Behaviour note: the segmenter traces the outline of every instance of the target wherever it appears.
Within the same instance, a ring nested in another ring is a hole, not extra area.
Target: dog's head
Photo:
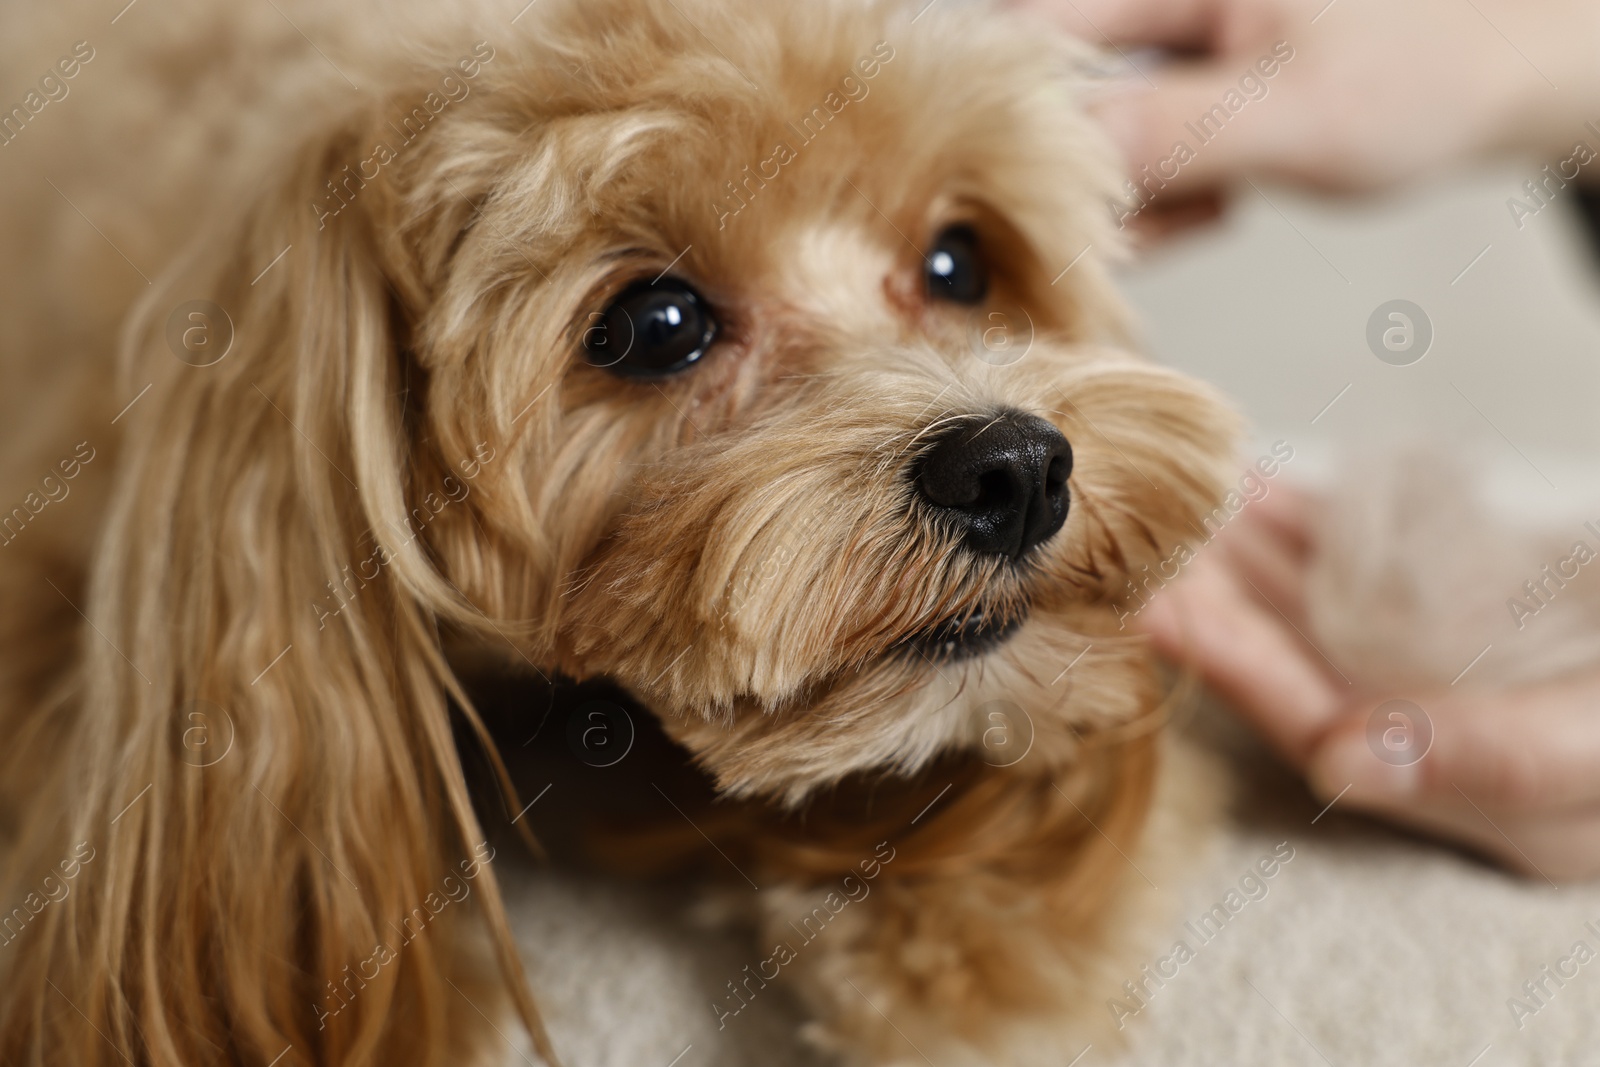
[[[996,728],[1026,733],[1035,760],[1068,762],[1082,732],[1132,719],[1150,705],[1145,654],[1120,634],[1116,610],[1131,575],[1198,531],[1230,451],[1231,418],[1208,390],[1129,355],[1104,263],[1117,246],[1106,201],[1116,187],[1107,147],[1078,109],[1079,58],[989,12],[868,3],[546,2],[412,74],[375,64],[346,110],[282,132],[294,149],[265,155],[234,225],[218,229],[136,339],[156,384],[120,460],[123,479],[93,586],[101,643],[88,642],[81,748],[89,792],[68,810],[102,850],[110,890],[75,894],[54,940],[92,929],[95,947],[32,957],[110,1029],[183,1048],[320,1049],[328,1062],[378,1047],[395,1004],[433,1009],[405,1049],[415,1063],[444,1053],[445,948],[410,945],[334,1017],[318,1017],[317,999],[480,838],[449,737],[447,696],[462,696],[440,644],[441,625],[536,671],[615,678],[653,708],[728,790],[791,799],[867,767],[910,770],[951,749],[980,749]],[[203,368],[172,361],[166,311],[201,294],[229,313],[237,331],[227,358]],[[176,743],[197,700],[227,710],[235,756],[198,769]],[[114,960],[120,999],[67,956]],[[478,905],[505,933],[490,878]],[[149,801],[106,822],[148,780]]]
[[[792,9],[762,4],[723,19],[717,6],[571,13],[560,39],[608,39],[578,64],[506,54],[485,70],[481,118],[441,129],[432,147],[478,212],[430,278],[416,343],[441,462],[486,440],[501,451],[461,510],[441,514],[435,544],[444,570],[489,616],[527,626],[520,653],[576,677],[611,675],[654,707],[729,789],[790,796],[865,767],[914,767],[949,746],[980,746],[996,712],[1046,751],[1070,747],[1073,728],[1125,721],[1148,695],[1129,681],[1129,652],[1109,621],[1131,573],[1195,534],[1229,447],[1229,419],[1210,392],[1121,352],[1118,307],[1105,282],[1113,174],[1107,149],[1077,108],[1071,54],[1024,38],[986,12],[913,20],[914,11],[843,3]]]

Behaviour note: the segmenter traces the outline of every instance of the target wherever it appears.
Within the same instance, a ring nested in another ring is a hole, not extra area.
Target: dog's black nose
[[[1053,536],[1064,524],[1069,504],[1068,478],[1074,461],[1068,440],[1053,426],[1041,418],[1017,412],[1004,412],[992,418],[971,420],[944,434],[922,458],[914,476],[923,499],[963,525],[966,544],[975,551],[1018,559]]]

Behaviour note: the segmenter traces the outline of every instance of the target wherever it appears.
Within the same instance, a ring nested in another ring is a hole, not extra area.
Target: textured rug
[[[1297,779],[1220,713],[1205,713],[1190,731],[1228,761],[1240,789],[1228,822],[1169,890],[1178,902],[1164,933],[1151,940],[1152,968],[1184,939],[1194,958],[1159,966],[1172,976],[1140,1005],[1123,990],[1107,990],[1107,1011],[1122,1020],[1127,1049],[1089,1047],[1073,1067],[1186,1065],[1228,1067],[1418,1067],[1550,1067],[1600,1064],[1600,963],[1565,962],[1579,940],[1600,951],[1600,886],[1556,889],[1498,872],[1466,856],[1334,809],[1324,814]],[[551,1021],[554,1039],[570,1067],[783,1067],[819,1064],[797,1037],[806,1020],[779,980],[721,1030],[711,1009],[728,979],[758,955],[753,940],[693,923],[689,893],[640,890],[593,878],[529,871],[509,880],[514,923]],[[1232,891],[1246,902],[1219,931],[1206,918]],[[1529,980],[1552,991],[1532,1013],[1511,1011],[1510,1002],[1534,1006],[1521,986]],[[1264,858],[1287,856],[1271,879],[1247,878]],[[1545,967],[1578,973],[1559,986],[1543,977]]]

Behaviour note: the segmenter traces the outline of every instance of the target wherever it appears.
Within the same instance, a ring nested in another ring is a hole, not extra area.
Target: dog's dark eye
[[[593,316],[583,339],[586,361],[623,376],[640,377],[664,376],[682,371],[700,359],[710,347],[718,326],[705,299],[682,279],[667,277],[658,280],[634,283],[622,291],[603,313]]]
[[[985,297],[988,286],[988,272],[981,256],[977,234],[969,225],[954,225],[939,233],[925,261],[925,273],[929,295],[933,298],[964,304],[977,304]]]

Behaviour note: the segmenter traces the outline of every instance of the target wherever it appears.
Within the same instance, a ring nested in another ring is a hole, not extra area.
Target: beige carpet
[[[1497,1067],[1600,1064],[1600,961],[1584,967],[1535,1014],[1516,1020],[1506,1003],[1547,964],[1554,967],[1580,939],[1599,951],[1600,907],[1600,886],[1559,890],[1505,874],[1426,841],[1409,838],[1335,808],[1324,815],[1297,780],[1230,722],[1211,731],[1240,779],[1240,796],[1229,824],[1180,890],[1184,903],[1171,925],[1174,936],[1198,943],[1186,930],[1236,887],[1257,861],[1285,841],[1295,851],[1258,900],[1251,901],[1125,1025],[1133,1050],[1122,1060],[1091,1050],[1079,1067],[1096,1064],[1284,1067],[1288,1065]]]
[[[1193,729],[1235,769],[1241,791],[1229,822],[1172,891],[1180,902],[1163,935],[1152,942],[1152,966],[1182,938],[1196,951],[1124,1026],[1129,1049],[1090,1048],[1074,1067],[1288,1067],[1332,1064],[1338,1067],[1552,1067],[1600,1064],[1600,958],[1579,971],[1519,1027],[1506,1003],[1546,966],[1555,967],[1580,939],[1599,950],[1600,887],[1555,889],[1506,875],[1443,848],[1333,810],[1324,815],[1299,783],[1220,713],[1207,713]],[[804,1021],[779,981],[720,1032],[710,1007],[728,978],[755,956],[753,942],[692,925],[687,895],[664,898],[617,885],[540,873],[515,879],[510,892],[516,925],[568,1067],[670,1067],[730,1067],[783,1067],[812,1063],[795,1036]],[[1294,856],[1270,880],[1246,881],[1243,907],[1205,944],[1194,932],[1203,916],[1286,841]]]

